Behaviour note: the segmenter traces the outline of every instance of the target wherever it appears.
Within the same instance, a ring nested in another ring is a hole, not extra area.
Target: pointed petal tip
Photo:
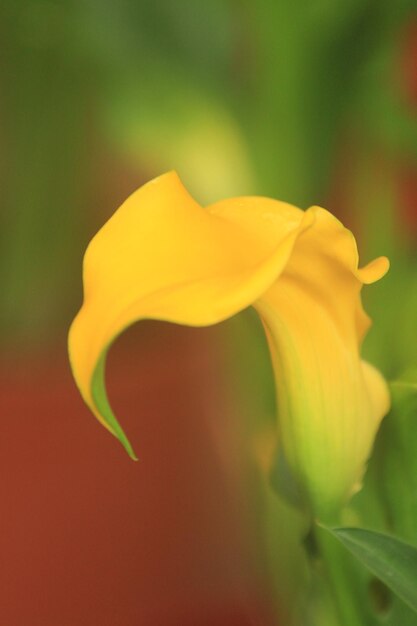
[[[358,274],[361,281],[365,284],[370,284],[375,282],[381,279],[388,271],[390,267],[390,263],[388,257],[382,256],[375,259],[368,264],[364,267],[358,270]]]
[[[140,461],[138,457],[132,448],[130,446],[128,447],[122,444],[126,451],[130,459],[136,462]]]
[[[139,460],[129,440],[120,426],[117,429],[117,433],[113,428],[110,432],[117,438],[131,460],[135,461]]]
[[[140,461],[134,450],[129,440],[124,431],[112,413],[111,414],[113,419],[111,425],[108,420],[104,421],[104,416],[100,413],[93,409],[94,414],[105,427],[119,442],[127,454],[129,458],[133,461]]]

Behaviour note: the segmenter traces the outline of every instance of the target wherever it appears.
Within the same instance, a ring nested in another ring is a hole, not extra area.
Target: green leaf
[[[417,548],[393,537],[372,531],[359,528],[328,528],[328,530],[364,565],[378,578],[384,583],[399,597],[417,613]]]

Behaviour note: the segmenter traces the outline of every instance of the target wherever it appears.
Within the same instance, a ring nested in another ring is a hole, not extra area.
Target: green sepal
[[[107,349],[101,356],[96,366],[92,380],[91,392],[96,406],[105,420],[114,435],[120,442],[131,459],[137,461],[138,459],[134,451],[130,442],[115,416],[111,408],[107,395],[105,381],[105,369]]]

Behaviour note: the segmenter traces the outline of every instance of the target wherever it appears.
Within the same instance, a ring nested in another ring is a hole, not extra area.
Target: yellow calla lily
[[[194,326],[212,325],[228,318],[250,305],[256,308],[264,325],[270,347],[277,388],[278,421],[280,442],[287,461],[313,510],[318,514],[334,510],[343,503],[360,483],[379,423],[390,405],[387,388],[381,374],[360,359],[360,345],[370,323],[362,308],[360,297],[361,285],[377,281],[388,270],[388,261],[383,256],[362,269],[358,269],[358,253],[353,235],[325,209],[313,207],[304,212],[289,204],[261,197],[245,197],[225,200],[203,209],[188,193],[175,173],[170,172],[146,184],[129,197],[89,243],[84,260],[84,302],[70,329],[69,350],[73,372],[83,398],[100,422],[121,441],[130,455],[135,458],[132,448],[111,410],[105,393],[104,372],[106,354],[112,342],[129,325],[140,319],[150,318]]]

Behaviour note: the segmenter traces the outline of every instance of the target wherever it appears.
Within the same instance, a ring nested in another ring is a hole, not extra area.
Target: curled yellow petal
[[[291,205],[266,198],[254,197],[227,199],[204,209],[190,196],[175,173],[170,172],[146,184],[129,197],[91,241],[84,258],[84,302],[70,329],[69,350],[74,375],[84,399],[98,419],[119,439],[133,458],[133,450],[111,410],[105,393],[104,374],[106,354],[113,340],[128,326],[139,319],[150,318],[194,326],[214,325],[252,304],[259,313],[267,334],[276,379],[279,441],[282,453],[312,511],[323,519],[332,517],[360,484],[379,424],[389,406],[387,386],[381,375],[360,357],[361,342],[371,323],[361,304],[361,286],[377,281],[388,270],[388,262],[383,256],[359,270],[357,248],[353,235],[326,210],[315,206],[304,212]]]
[[[329,518],[340,508],[360,482],[380,421],[388,409],[388,394],[386,385],[379,373],[360,360],[360,345],[370,321],[363,311],[360,296],[362,283],[378,279],[388,267],[385,259],[378,260],[362,270],[358,270],[358,255],[354,237],[340,222],[324,209],[314,207],[308,211],[315,215],[314,227],[300,235],[285,269],[274,284],[255,304],[262,318],[269,342],[276,379],[280,442],[288,463],[297,477],[313,510],[323,518]]]
[[[84,399],[98,419],[121,441],[133,458],[135,454],[111,410],[105,393],[104,374],[106,352],[114,339],[128,326],[139,319],[151,318],[195,326],[215,324],[247,307],[269,287],[286,265],[297,237],[312,224],[313,217],[294,207],[263,198],[253,199],[249,204],[255,206],[257,228],[274,235],[260,238],[259,232],[252,232],[253,220],[246,209],[248,223],[243,219],[240,225],[199,206],[188,193],[175,173],[171,172],[148,183],[131,195],[92,240],[86,252],[84,262],[84,303],[72,325],[69,336],[69,350],[73,373]]]

